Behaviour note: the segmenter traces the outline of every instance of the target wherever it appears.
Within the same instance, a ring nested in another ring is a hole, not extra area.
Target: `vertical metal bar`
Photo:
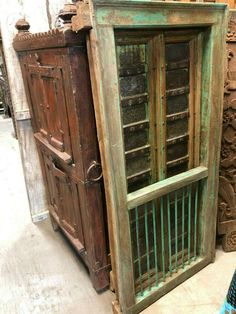
[[[168,240],[169,256],[169,265],[170,277],[172,274],[172,261],[171,244],[171,231],[170,214],[170,196],[168,193],[167,198],[167,207],[168,223]]]
[[[175,269],[177,273],[178,267],[178,205],[177,192],[175,191],[175,220]]]
[[[156,210],[155,201],[152,201],[152,206],[153,222],[153,228],[154,244],[154,251],[155,267],[156,284],[156,286],[158,286],[158,270],[157,253],[157,236],[156,219]]]
[[[148,208],[146,203],[145,206],[145,233],[146,247],[146,251],[147,267],[148,283],[148,289],[151,290],[150,273],[150,264],[149,247],[149,238],[148,221]]]
[[[162,254],[162,267],[163,277],[163,281],[165,281],[166,274],[165,271],[165,253],[164,236],[164,215],[163,210],[164,212],[164,206],[163,197],[160,198],[160,203],[161,219],[161,244],[162,250],[161,248]]]
[[[194,260],[196,260],[197,254],[197,225],[198,209],[198,193],[199,183],[198,181],[196,185],[195,196],[195,201],[194,218]]]
[[[190,264],[190,258],[191,242],[191,198],[192,190],[192,186],[190,186],[192,185],[188,186],[188,264]]]
[[[204,212],[204,207],[206,200],[207,196],[206,195],[206,187],[207,181],[208,180],[204,179],[198,182],[199,188],[199,193],[201,201],[199,205],[200,205],[200,211],[201,211],[198,216],[199,216],[198,221],[198,238],[197,249],[199,253],[200,256],[201,254],[204,246],[203,237],[204,237],[203,232],[205,224],[202,218],[202,215]],[[202,212],[203,210],[203,213]]]
[[[183,187],[182,198],[182,268],[184,268],[184,241],[185,225],[185,190]]]
[[[135,214],[136,230],[136,241],[137,247],[138,263],[139,279],[141,294],[142,296],[143,294],[143,286],[142,277],[141,264],[140,253],[139,236],[139,222],[138,211],[138,207],[136,207],[135,210]]]
[[[158,177],[160,181],[166,178],[166,142],[165,138],[166,130],[166,86],[165,88],[166,82],[165,45],[164,36],[165,35],[161,34],[155,37],[154,40],[155,57],[153,57],[156,61],[154,64],[154,68],[156,67],[157,86],[155,86],[154,91],[158,90],[160,94],[156,95],[156,102],[157,100],[156,106],[157,110],[156,114],[158,118],[156,121],[157,125],[156,130],[157,134],[157,145],[161,148],[157,150],[157,155],[158,163],[157,161],[158,173]]]

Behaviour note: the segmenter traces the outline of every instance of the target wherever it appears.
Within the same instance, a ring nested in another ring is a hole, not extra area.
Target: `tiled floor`
[[[115,297],[109,290],[99,296],[93,289],[85,269],[61,234],[53,232],[48,221],[35,225],[31,221],[27,201],[17,141],[12,136],[12,129],[11,120],[5,120],[0,116],[0,252],[0,314],[30,313],[93,314],[106,314],[111,313],[111,302]],[[219,246],[216,255],[216,262],[210,265],[144,311],[143,314],[159,313],[164,314],[198,314],[214,314],[218,313],[229,285],[233,272],[236,267],[236,252],[225,254]]]

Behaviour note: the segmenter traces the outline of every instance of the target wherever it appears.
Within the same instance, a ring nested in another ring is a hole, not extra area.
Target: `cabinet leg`
[[[236,251],[236,230],[232,230],[234,231],[231,231],[227,233],[223,236],[222,245],[223,249],[225,252],[229,252]]]
[[[52,227],[55,232],[59,230],[59,226],[55,219],[54,219],[52,215],[50,215],[50,219]]]
[[[109,269],[106,267],[95,270],[93,270],[89,269],[90,277],[93,284],[93,286],[98,293],[102,292],[109,287]]]

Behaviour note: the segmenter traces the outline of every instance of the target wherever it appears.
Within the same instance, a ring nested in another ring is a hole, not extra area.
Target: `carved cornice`
[[[71,24],[71,19],[76,13],[76,8],[75,4],[65,4],[63,9],[59,13],[58,17],[63,23],[60,27],[44,32],[35,33],[33,34],[29,32],[30,24],[24,19],[18,20],[15,26],[19,33],[14,37],[13,46],[16,51],[27,51],[39,49],[59,47],[66,47],[72,45],[85,45],[85,41],[86,29],[82,30],[76,33],[72,31]]]
[[[20,36],[16,36],[16,39],[15,37],[14,42],[20,42],[27,41],[38,40],[53,39],[51,38],[56,37],[62,32],[58,29],[54,29],[47,32],[31,33],[25,33]]]
[[[63,28],[61,29],[54,29],[47,32],[33,33],[35,34],[29,33],[25,33],[20,35],[16,35],[13,42],[13,46],[16,51],[26,51],[40,49],[58,47],[65,47],[73,45],[85,45],[85,36],[87,32],[83,31],[76,33],[71,30],[71,28]]]

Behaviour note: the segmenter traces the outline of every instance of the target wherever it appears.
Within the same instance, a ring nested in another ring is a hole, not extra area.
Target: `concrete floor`
[[[109,291],[99,295],[94,291],[85,268],[61,234],[53,232],[48,221],[35,225],[31,222],[20,160],[17,140],[12,137],[13,128],[10,119],[3,119],[0,115],[0,251],[0,313],[6,314],[27,313],[94,314],[111,314],[111,302],[114,298],[113,294]],[[236,267],[236,252],[225,254],[219,246],[216,253],[216,262],[212,264],[162,298],[147,309],[141,314],[170,314],[174,313],[179,314],[214,314],[218,313],[229,285],[233,272]]]

